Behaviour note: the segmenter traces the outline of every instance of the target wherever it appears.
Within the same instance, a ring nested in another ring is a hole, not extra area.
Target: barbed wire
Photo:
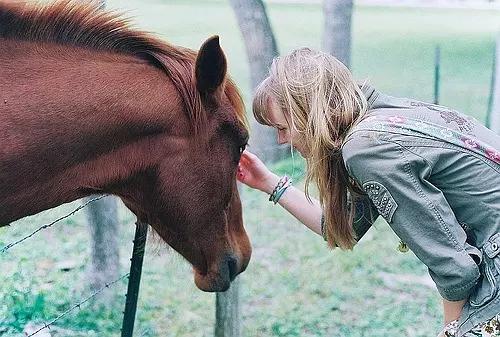
[[[77,308],[81,309],[81,305],[82,305],[99,294],[107,288],[108,288],[117,283],[123,279],[129,277],[130,273],[128,273],[123,275],[117,279],[111,282],[107,283],[102,287],[95,291],[89,296],[71,307],[67,310],[48,323],[44,323],[44,326],[43,326],[34,332],[27,336],[27,337],[31,337],[35,335],[41,331],[45,329],[50,329],[51,324],[52,325],[66,315]]]
[[[94,198],[89,200],[75,209],[71,212],[59,218],[48,224],[46,224],[42,226],[30,234],[18,240],[7,245],[0,250],[0,253],[4,253],[11,248],[20,243],[30,238],[40,231],[50,227],[57,223],[58,222],[67,218],[74,214],[80,210],[86,207],[90,204],[107,196],[109,195],[105,194]]]

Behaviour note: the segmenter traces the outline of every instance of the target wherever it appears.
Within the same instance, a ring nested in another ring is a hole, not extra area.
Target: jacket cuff
[[[438,291],[443,298],[450,301],[457,301],[464,300],[468,298],[472,290],[477,283],[480,277],[479,268],[475,267],[473,270],[467,271],[467,274],[463,276],[466,279],[466,283],[462,283],[458,285],[454,286],[445,287],[441,286],[436,282],[436,286]],[[429,273],[434,280],[435,277],[430,270]]]

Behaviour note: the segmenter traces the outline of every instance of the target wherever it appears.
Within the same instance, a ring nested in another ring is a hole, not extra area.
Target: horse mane
[[[173,45],[163,41],[146,32],[134,29],[129,18],[125,18],[119,13],[101,10],[97,1],[60,0],[50,4],[29,4],[23,1],[14,1],[0,0],[0,38],[38,42],[43,42],[132,55],[148,60],[165,71],[178,91],[185,106],[190,120],[196,133],[203,127],[205,118],[202,107],[201,98],[197,90],[193,70],[197,53],[193,50]],[[225,93],[236,110],[238,120],[246,126],[245,112],[242,99],[233,81],[229,77],[226,82]]]

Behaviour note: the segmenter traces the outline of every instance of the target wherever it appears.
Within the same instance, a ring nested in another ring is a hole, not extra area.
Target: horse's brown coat
[[[0,0],[0,225],[94,193],[110,193],[119,196],[140,220],[151,224],[163,239],[194,265],[196,283],[203,290],[224,290],[238,273],[244,270],[250,258],[251,248],[242,224],[241,205],[236,187],[235,172],[241,149],[247,140],[243,105],[237,89],[226,75],[226,60],[216,37],[207,40],[198,53],[163,42],[149,35],[129,28],[124,20],[91,6],[71,1],[64,1],[43,7]]]

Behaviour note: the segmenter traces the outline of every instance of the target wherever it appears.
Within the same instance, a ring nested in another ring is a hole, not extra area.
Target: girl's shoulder
[[[401,155],[400,148],[397,144],[386,140],[382,131],[372,127],[366,122],[360,122],[349,134],[342,146],[342,156],[346,169],[353,178],[353,171],[364,171],[377,170],[399,160]]]

